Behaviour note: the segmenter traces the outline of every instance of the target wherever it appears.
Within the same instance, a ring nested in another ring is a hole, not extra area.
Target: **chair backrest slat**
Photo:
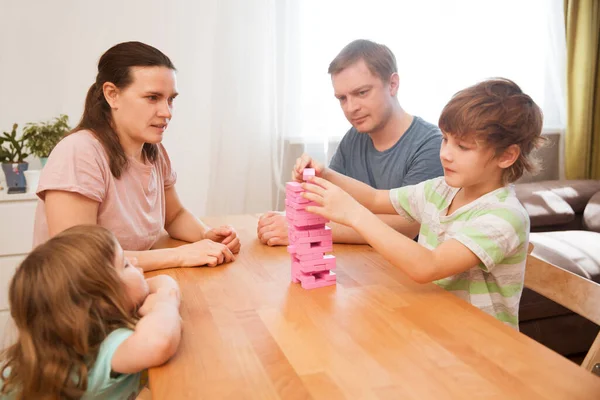
[[[554,301],[597,324],[600,325],[600,285],[592,281],[542,260],[532,255],[528,255],[525,276],[525,286],[534,291]]]
[[[525,287],[530,289],[552,300],[595,323],[600,326],[600,285],[592,281],[540,259],[531,254],[534,246],[530,245],[527,260],[525,275]],[[600,369],[600,333],[592,345],[581,366],[597,374]]]

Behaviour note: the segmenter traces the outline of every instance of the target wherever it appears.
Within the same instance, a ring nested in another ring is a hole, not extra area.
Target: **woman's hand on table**
[[[228,225],[224,225],[217,228],[212,228],[206,231],[204,235],[205,239],[208,239],[213,241],[227,246],[231,252],[235,254],[240,251],[241,244],[238,236],[236,230],[232,226]]]
[[[235,260],[235,257],[230,249],[227,245],[213,241],[209,239],[204,239],[197,242],[183,245],[176,248],[178,254],[180,267],[193,267],[205,265],[209,267],[214,267],[221,264]]]

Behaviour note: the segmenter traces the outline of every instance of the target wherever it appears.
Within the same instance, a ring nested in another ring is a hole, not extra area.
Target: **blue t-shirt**
[[[440,152],[442,136],[438,127],[415,116],[410,126],[397,142],[389,149],[380,152],[375,148],[369,134],[360,133],[354,128],[350,129],[342,139],[328,167],[338,172],[367,184],[377,189],[387,190],[413,184],[444,175],[440,159]]]
[[[139,391],[141,373],[131,374],[121,374],[115,377],[111,377],[111,364],[113,356],[116,350],[134,331],[124,328],[119,328],[109,334],[105,340],[101,344],[97,358],[88,375],[88,387],[82,399],[83,400],[99,399],[116,400],[135,400]],[[11,400],[17,398],[15,393],[2,396],[2,399]]]

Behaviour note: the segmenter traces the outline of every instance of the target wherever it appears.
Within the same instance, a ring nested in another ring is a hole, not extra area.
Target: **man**
[[[377,189],[390,189],[414,184],[443,175],[439,154],[441,143],[441,133],[438,127],[404,111],[397,98],[399,79],[395,57],[386,46],[366,40],[356,40],[347,45],[330,64],[328,72],[331,76],[334,92],[347,119],[353,126],[344,136],[330,163],[329,168],[363,182]],[[286,216],[273,212],[269,212],[260,217],[257,233],[261,242],[270,246],[288,245]],[[333,242],[363,244],[365,240],[349,227],[331,223]],[[388,225],[395,227],[402,219],[397,215],[379,215]],[[410,233],[414,237],[419,232]]]

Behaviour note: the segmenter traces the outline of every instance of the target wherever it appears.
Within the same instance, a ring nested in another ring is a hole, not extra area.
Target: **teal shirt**
[[[99,399],[122,400],[131,400],[135,399],[139,391],[140,379],[141,373],[131,374],[122,374],[113,379],[111,376],[111,364],[113,356],[116,350],[133,332],[131,329],[121,328],[110,333],[102,343],[96,360],[88,375],[88,388],[81,400]],[[2,396],[2,399],[11,400],[16,398],[15,393]]]
[[[101,345],[96,361],[90,371],[88,377],[88,388],[81,400],[102,399],[107,399],[124,400],[135,399],[139,390],[140,380],[141,373],[131,374],[122,374],[115,378],[111,378],[111,364],[113,356],[116,350],[127,338],[133,334],[132,330],[124,328],[120,328],[110,333]]]

